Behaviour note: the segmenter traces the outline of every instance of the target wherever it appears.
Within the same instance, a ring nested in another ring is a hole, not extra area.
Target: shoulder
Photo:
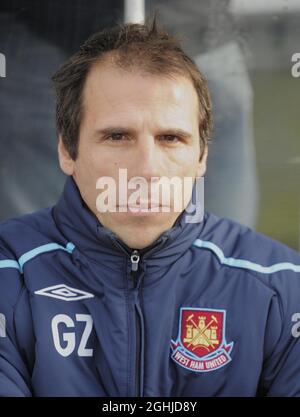
[[[70,248],[71,243],[68,242],[62,234],[56,224],[52,212],[53,206],[33,213],[10,219],[4,222],[0,223],[0,253],[1,257],[0,270],[7,275],[14,269],[22,274],[24,263],[42,253],[49,252],[59,249],[64,250],[68,252],[72,251],[74,245]]]
[[[198,239],[194,241],[193,245],[200,250],[206,251],[219,264],[221,268],[229,268],[232,270],[239,270],[241,277],[246,275],[252,277],[275,291],[285,298],[290,298],[294,291],[297,295],[299,301],[300,294],[300,254],[286,245],[253,230],[232,220],[218,217],[210,213],[206,213],[205,218],[205,225]]]
[[[2,246],[12,253],[17,260],[19,258],[25,253],[36,248],[53,242],[60,243],[64,243],[64,239],[56,225],[52,213],[54,207],[49,207],[29,214],[9,219],[1,223],[0,224],[0,251]]]
[[[222,264],[233,267],[238,267],[251,270],[260,273],[274,273],[290,269],[300,273],[300,253],[282,243],[253,230],[232,220],[224,218],[220,218],[210,213],[206,213],[205,218],[205,224],[199,237],[192,243],[196,247],[210,251]]]

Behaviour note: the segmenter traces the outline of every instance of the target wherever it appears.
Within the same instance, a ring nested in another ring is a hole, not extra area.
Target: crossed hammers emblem
[[[204,338],[208,344],[209,346],[214,348],[214,343],[206,336],[205,332],[213,322],[218,323],[218,321],[217,319],[213,314],[211,319],[209,322],[203,329],[199,329],[197,325],[193,319],[194,315],[195,314],[191,314],[187,319],[186,322],[191,322],[193,325],[197,330],[197,332],[193,338],[188,344],[187,346],[189,347],[193,344],[198,342],[197,341],[201,339],[199,338]],[[194,350],[197,346],[197,344],[191,349]]]

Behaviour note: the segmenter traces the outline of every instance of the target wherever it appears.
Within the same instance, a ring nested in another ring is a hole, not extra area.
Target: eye
[[[118,141],[122,141],[125,137],[124,133],[120,132],[114,132],[116,133],[112,133],[106,138],[109,140],[117,142]]]
[[[179,141],[179,139],[176,135],[169,134],[165,135],[162,135],[159,139],[169,143],[175,143]]]

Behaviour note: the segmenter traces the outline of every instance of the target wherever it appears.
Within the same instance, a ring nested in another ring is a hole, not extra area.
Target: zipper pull
[[[138,266],[140,258],[140,255],[138,251],[136,250],[134,250],[131,255],[130,260],[131,258],[131,271],[136,271],[138,270]]]

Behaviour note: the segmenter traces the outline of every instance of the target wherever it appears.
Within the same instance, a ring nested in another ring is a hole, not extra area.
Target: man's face
[[[161,207],[155,212],[132,212],[129,206],[125,212],[99,212],[96,202],[100,192],[95,186],[99,177],[108,176],[114,179],[118,191],[119,169],[127,169],[127,183],[135,177],[143,177],[149,188],[154,177],[180,178],[202,176],[205,171],[206,154],[200,159],[198,100],[196,92],[190,80],[180,76],[173,78],[124,71],[103,63],[97,63],[91,68],[84,88],[83,99],[84,113],[80,129],[78,153],[76,160],[70,158],[60,139],[59,146],[59,155],[61,168],[68,175],[72,175],[86,204],[104,226],[112,230],[129,247],[138,249],[148,246],[158,238],[163,232],[172,227],[180,213],[174,210],[174,200],[171,195],[169,210],[163,213]],[[148,197],[137,202],[151,205],[153,198],[148,193]],[[139,187],[128,191],[128,198]],[[188,191],[190,200],[192,188]],[[118,196],[116,202],[118,208]]]

